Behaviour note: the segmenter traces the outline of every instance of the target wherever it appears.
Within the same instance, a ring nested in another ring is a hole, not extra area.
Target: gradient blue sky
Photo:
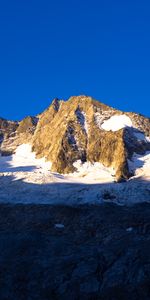
[[[70,0],[0,0],[0,116],[11,119],[20,119],[27,115],[34,115],[46,108],[54,97],[66,99],[72,95],[84,94],[89,95],[111,106],[127,111],[135,111],[150,116],[150,1],[128,0],[124,1],[118,0],[78,0],[74,1]]]

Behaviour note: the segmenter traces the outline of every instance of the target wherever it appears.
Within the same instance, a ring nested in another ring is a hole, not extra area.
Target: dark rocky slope
[[[74,208],[58,206],[54,207],[46,205],[18,205],[14,206],[10,205],[0,205],[0,259],[1,263],[0,278],[0,300],[25,300],[29,299],[44,300],[81,300],[150,300],[150,207],[147,203],[128,208],[109,204],[107,205],[83,207]],[[60,229],[54,226],[58,223],[64,224],[64,228]]]

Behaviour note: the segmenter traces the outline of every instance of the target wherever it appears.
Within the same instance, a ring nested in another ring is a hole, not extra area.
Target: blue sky
[[[127,111],[137,111],[150,117],[150,1],[128,0],[124,1],[116,0],[75,0],[39,0],[0,0],[0,116],[10,119],[20,119],[27,115],[34,115],[46,108],[54,97],[66,99],[72,95],[86,94],[114,107]]]

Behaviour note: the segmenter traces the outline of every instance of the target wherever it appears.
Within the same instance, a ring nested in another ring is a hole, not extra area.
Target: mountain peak
[[[1,148],[1,153],[6,153],[15,150],[17,146],[23,143],[30,143],[33,149],[38,157],[44,157],[51,162],[51,170],[61,173],[70,173],[76,170],[75,164],[79,159],[81,163],[88,162],[93,163],[98,162],[102,163],[105,167],[110,167],[115,170],[116,180],[126,179],[130,176],[130,172],[127,159],[131,159],[134,153],[142,153],[150,149],[150,141],[148,137],[150,137],[150,119],[144,117],[140,115],[132,113],[124,113],[108,106],[86,95],[71,96],[66,102],[55,98],[49,108],[39,115],[39,119],[31,117],[26,118],[18,124],[15,124],[11,129],[4,132],[4,125],[2,121],[0,124]]]
[[[52,105],[57,112],[59,109],[60,104],[60,100],[58,98],[54,98],[52,102]]]

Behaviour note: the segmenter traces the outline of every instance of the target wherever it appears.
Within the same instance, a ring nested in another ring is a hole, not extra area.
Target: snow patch
[[[150,179],[150,152],[147,152],[143,155],[141,155],[134,153],[131,160],[128,160],[129,171],[134,173],[134,178],[137,177],[142,177],[146,179]]]
[[[107,131],[117,131],[123,128],[128,127],[132,127],[132,122],[130,118],[126,115],[125,114],[123,115],[117,115],[113,116],[107,120],[106,120],[102,123],[101,128]]]
[[[0,172],[11,172],[15,173],[20,172],[30,172],[38,170],[43,173],[49,171],[51,167],[51,163],[45,161],[45,158],[37,159],[35,153],[31,151],[33,150],[30,148],[32,148],[30,144],[23,144],[18,147],[17,148],[15,154],[14,154],[10,156],[1,156],[0,159]]]
[[[115,171],[113,168],[107,168],[102,164],[98,162],[92,163],[88,162],[82,163],[80,159],[73,164],[77,171],[71,174],[69,174],[69,179],[71,175],[73,179],[74,178],[81,178],[82,182],[86,182],[90,183],[95,182],[112,182],[114,181]]]

